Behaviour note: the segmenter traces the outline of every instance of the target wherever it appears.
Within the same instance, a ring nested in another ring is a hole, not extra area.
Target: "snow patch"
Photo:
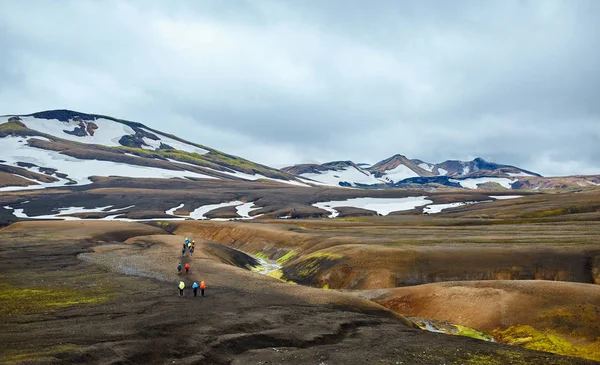
[[[462,187],[472,189],[477,189],[479,184],[482,184],[490,182],[493,183],[497,183],[503,187],[510,190],[513,186],[510,186],[518,180],[514,180],[506,178],[489,178],[483,177],[481,178],[471,178],[462,180],[450,179],[448,180],[451,182],[459,183]]]
[[[442,168],[438,168],[438,175],[441,176],[446,176],[448,172],[448,171]]]
[[[6,160],[6,164],[18,167],[17,162],[27,162],[42,167],[57,169],[59,173],[64,173],[78,185],[91,184],[90,176],[120,176],[136,178],[177,178],[192,177],[204,179],[218,179],[214,177],[194,172],[173,170],[133,165],[108,161],[78,159],[58,152],[32,147],[23,142],[21,137],[6,137],[0,139],[0,151]],[[62,178],[60,182],[56,182],[24,187],[2,187],[0,191],[42,189],[47,187],[62,186],[69,181]],[[39,172],[39,168],[29,168],[30,171]]]
[[[225,203],[213,204],[202,206],[196,209],[190,213],[190,217],[196,220],[202,220],[209,219],[203,215],[213,210],[218,209],[224,207],[235,206],[245,204],[240,201],[232,201]]]
[[[154,132],[141,128],[143,130],[148,133],[156,135],[156,136],[161,139],[156,141],[143,136],[143,142],[150,146],[155,150],[159,150],[161,143],[162,143],[167,145],[178,150],[190,153],[194,153],[202,155],[208,153],[209,151],[205,149],[189,144],[185,143],[179,141],[156,132]]]
[[[236,207],[236,210],[239,216],[246,219],[252,219],[256,217],[250,215],[248,214],[252,211],[261,209],[261,207],[253,207],[255,203],[251,202],[249,203],[245,203]]]
[[[398,182],[405,179],[415,177],[419,177],[419,175],[404,164],[401,164],[393,169],[386,171],[385,176],[393,182]]]
[[[507,173],[508,176],[513,177],[529,177],[534,175],[532,175],[524,172],[521,172],[517,173]]]
[[[440,213],[442,210],[447,209],[453,208],[465,205],[467,203],[461,202],[453,202],[455,203],[439,204],[432,204],[427,206],[423,208],[423,212],[429,214],[433,214]]]
[[[433,167],[435,166],[426,163],[422,163],[418,165],[418,166],[427,171],[432,172],[433,172]]]
[[[60,138],[73,141],[90,144],[96,144],[108,146],[120,146],[119,141],[122,136],[135,134],[132,128],[124,124],[106,119],[100,118],[93,121],[84,121],[86,124],[91,122],[99,126],[94,131],[94,135],[81,137],[64,132],[65,130],[72,131],[79,126],[79,122],[73,121],[63,122],[56,119],[46,119],[31,117],[21,117],[21,120],[28,128]]]
[[[318,184],[339,187],[341,182],[350,184],[353,186],[357,186],[357,184],[372,185],[385,183],[385,181],[377,178],[369,172],[362,169],[352,166],[339,170],[329,170],[318,173],[309,173],[299,174],[302,178],[314,180],[315,182],[304,180],[303,181],[318,185]]]
[[[24,213],[24,209],[21,208],[15,209],[9,206],[4,206],[5,209],[13,210],[13,215],[18,218],[41,219],[48,219],[71,220],[82,220],[82,218],[69,216],[70,214],[85,213],[112,213],[120,211],[134,207],[135,205],[119,208],[109,210],[105,210],[112,207],[112,205],[108,205],[110,206],[91,208],[79,207],[65,207],[54,209],[52,210],[58,213],[53,214],[34,216],[29,216]],[[95,219],[89,219],[92,220],[97,220]],[[106,219],[106,217],[102,219]]]
[[[175,215],[174,212],[179,209],[183,207],[186,204],[182,203],[181,204],[177,206],[165,211],[165,214],[170,215]]]
[[[518,198],[522,198],[524,196],[518,195],[505,195],[501,196],[491,196],[489,197],[498,200],[514,199]]]
[[[418,197],[394,198],[371,198],[367,197],[363,198],[355,198],[339,201],[320,202],[311,205],[330,212],[329,218],[336,218],[340,213],[334,208],[341,207],[352,207],[376,211],[379,215],[387,215],[392,212],[410,210],[417,208],[415,207],[426,205],[433,202],[425,196]]]

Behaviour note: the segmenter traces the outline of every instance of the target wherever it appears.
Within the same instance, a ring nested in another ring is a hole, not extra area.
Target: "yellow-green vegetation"
[[[142,157],[163,159],[166,158],[182,162],[189,163],[203,167],[212,168],[219,171],[224,166],[239,171],[251,174],[257,172],[269,177],[285,178],[284,174],[278,171],[235,156],[228,155],[223,153],[200,145],[193,144],[210,151],[205,154],[200,154],[178,150],[162,149],[153,151],[135,147],[121,146],[111,148],[119,151],[136,155]]]
[[[10,132],[25,131],[28,129],[27,128],[17,123],[13,122],[8,122],[0,124],[0,132]]]
[[[543,332],[527,325],[516,325],[503,330],[497,329],[493,331],[494,337],[500,342],[522,346],[529,349],[554,353],[561,355],[585,358],[592,360],[600,361],[600,343],[583,344],[578,341],[571,341],[563,336],[550,330]]]
[[[558,306],[540,313],[537,318],[541,320],[551,322],[554,329],[564,334],[572,336],[581,336],[593,340],[600,337],[600,329],[597,324],[600,324],[600,306],[590,303],[581,303],[581,304],[570,306]]]
[[[109,299],[109,295],[105,293],[101,293],[91,290],[68,289],[62,288],[52,288],[34,289],[26,287],[19,287],[11,285],[7,283],[0,283],[0,313],[5,314],[35,314],[48,313],[63,308],[76,305],[89,304],[96,304],[104,302]]]
[[[282,270],[278,269],[278,270],[273,271],[266,274],[266,276],[268,276],[279,280],[286,283],[294,285],[297,285],[297,283],[283,279],[283,274]]]
[[[473,338],[485,341],[494,341],[494,337],[481,331],[477,330],[473,328],[460,325],[456,324],[452,324],[452,326],[456,328],[456,332],[453,334],[457,335]]]
[[[301,258],[299,261],[295,261],[292,265],[287,266],[286,276],[293,280],[300,282],[307,279],[312,281],[316,278],[318,273],[322,268],[332,264],[343,257],[342,255],[326,252],[316,252]]]
[[[286,263],[293,258],[297,256],[297,253],[293,250],[291,250],[282,256],[278,259],[276,261],[278,265],[282,266]]]
[[[60,359],[56,358],[62,354],[72,355],[75,353],[81,353],[83,348],[70,344],[63,345],[36,350],[14,351],[10,351],[4,354],[1,359],[3,364],[9,365],[16,364],[36,363],[43,362],[49,362]]]
[[[450,364],[455,365],[502,365],[506,364],[519,365],[530,365],[535,364],[524,354],[516,351],[508,350],[497,350],[496,353],[490,354],[471,354],[466,358],[455,361]],[[559,359],[552,359],[552,364],[570,365],[573,363],[569,358]]]

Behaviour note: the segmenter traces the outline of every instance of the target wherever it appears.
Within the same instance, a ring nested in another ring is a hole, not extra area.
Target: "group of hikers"
[[[186,251],[188,251],[191,258],[195,248],[195,240],[191,240],[190,238],[186,237],[183,244],[182,253],[182,257],[186,256],[185,255]],[[195,298],[197,295],[198,289],[200,289],[202,298],[204,297],[206,286],[204,281],[201,281],[199,285],[196,281],[192,285],[192,289]],[[186,274],[188,274],[191,268],[189,262],[182,266],[181,261],[176,268],[179,276],[184,268]],[[180,281],[178,286],[179,290],[179,295],[184,297],[184,291],[185,285],[184,281]]]
[[[192,258],[195,247],[195,240],[192,240],[187,237],[186,237],[183,245],[182,252],[182,257],[184,257],[187,249],[188,251],[189,249],[189,254]]]

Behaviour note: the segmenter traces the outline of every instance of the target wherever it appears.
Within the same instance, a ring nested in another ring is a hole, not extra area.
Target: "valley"
[[[8,117],[0,126],[0,312],[0,351],[2,364],[151,364],[471,364],[593,364],[600,360],[600,193],[598,176],[543,177],[531,171],[478,159],[434,164],[397,155],[370,166],[347,161],[293,166],[278,170],[152,129],[138,123],[104,116],[61,110]],[[180,255],[185,236],[197,241],[194,257]],[[206,281],[207,297],[191,297],[192,282]],[[190,274],[177,275],[177,263],[191,264]],[[184,280],[186,295],[178,298],[176,285]]]

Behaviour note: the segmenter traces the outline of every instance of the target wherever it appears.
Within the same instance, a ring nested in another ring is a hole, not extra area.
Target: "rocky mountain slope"
[[[405,156],[398,154],[370,166],[349,161],[330,162],[323,164],[297,165],[283,168],[282,171],[299,176],[299,178],[326,185],[334,185],[370,188],[385,188],[390,187],[413,188],[435,187],[444,186],[473,189],[481,188],[488,189],[518,189],[539,190],[576,187],[588,187],[595,186],[600,183],[600,175],[586,176],[560,177],[543,178],[540,174],[514,166],[489,162],[481,158],[476,158],[471,161],[448,160],[443,162],[434,164],[417,159],[409,159]]]
[[[99,176],[118,176],[142,178],[216,179],[250,181],[262,179],[277,181],[283,183],[306,186],[290,174],[234,156],[150,128],[140,123],[99,115],[82,113],[68,110],[53,110],[26,115],[12,115],[0,117],[0,190],[36,189],[55,186],[90,184]]]

